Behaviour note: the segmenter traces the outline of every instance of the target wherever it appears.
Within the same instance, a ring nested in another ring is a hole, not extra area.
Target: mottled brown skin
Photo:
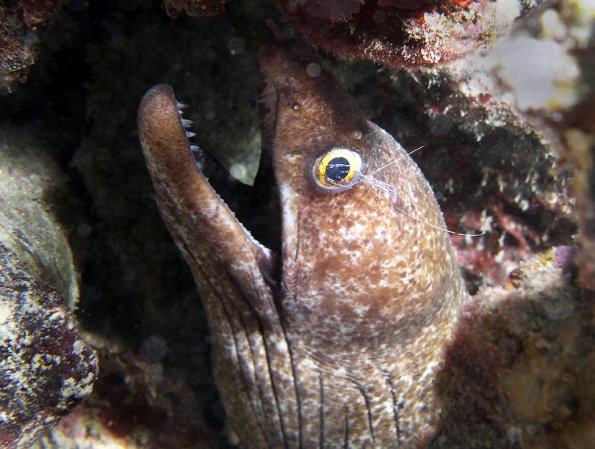
[[[274,121],[265,128],[265,151],[271,158],[281,210],[281,250],[278,256],[254,241],[195,166],[169,85],[150,88],[140,105],[138,119],[141,141],[156,190],[160,210],[173,236],[191,266],[207,312],[212,336],[215,375],[232,429],[246,448],[413,448],[422,434],[428,432],[440,412],[431,383],[459,308],[467,297],[447,233],[426,224],[445,226],[428,182],[401,146],[377,126],[363,119],[327,72],[311,78],[305,68],[320,61],[301,45],[288,44],[269,47],[260,54],[263,73],[275,89]],[[307,168],[318,154],[338,144],[358,151],[365,162],[363,181],[340,193],[325,193],[312,185]],[[377,185],[378,180],[391,184],[397,192],[389,193]]]

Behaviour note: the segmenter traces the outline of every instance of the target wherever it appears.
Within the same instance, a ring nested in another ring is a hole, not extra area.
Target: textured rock
[[[97,336],[90,336],[89,340],[102,362],[98,380],[92,396],[84,402],[72,413],[61,420],[51,433],[41,438],[34,448],[81,449],[98,448],[157,449],[166,448],[221,449],[225,447],[220,438],[220,428],[214,424],[216,418],[203,415],[204,400],[190,388],[191,382],[180,382],[177,378],[167,375],[162,362],[164,353],[162,345],[148,342],[145,350],[140,354],[128,351],[124,346]],[[155,347],[162,347],[156,352]]]
[[[90,394],[97,371],[97,360],[94,352],[77,333],[74,321],[59,292],[53,288],[36,280],[25,273],[15,254],[4,246],[0,244],[0,446],[9,449],[27,448],[42,434],[53,426],[78,403]]]
[[[62,292],[69,306],[74,308],[79,296],[78,277],[66,233],[56,215],[57,202],[66,207],[69,201],[69,193],[65,183],[67,178],[59,166],[46,154],[44,145],[39,137],[33,137],[28,129],[11,126],[5,126],[0,129],[0,243],[14,251],[30,277],[52,286]]]
[[[79,402],[91,393],[97,370],[97,357],[78,333],[72,311],[79,299],[78,277],[65,231],[56,216],[56,203],[66,208],[69,203],[74,204],[65,185],[65,175],[55,162],[44,152],[45,146],[26,129],[4,124],[0,129],[0,408],[0,445],[9,448],[26,448],[38,437],[50,429]]]
[[[326,1],[308,0],[277,0],[279,5],[297,33],[312,44],[342,56],[353,56],[396,68],[405,67],[432,66],[445,63],[467,55],[474,50],[493,44],[498,37],[509,31],[514,21],[535,7],[540,2],[536,0],[472,0],[468,1],[450,0],[435,1],[421,0],[330,0]]]

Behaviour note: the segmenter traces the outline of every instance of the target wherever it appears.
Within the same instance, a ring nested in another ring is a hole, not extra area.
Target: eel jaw
[[[204,254],[224,267],[242,261],[243,270],[257,268],[268,283],[275,282],[280,271],[275,253],[259,242],[236,216],[221,195],[215,190],[214,185],[220,186],[226,200],[233,200],[240,193],[246,194],[248,187],[236,181],[234,188],[224,188],[225,184],[234,183],[224,169],[196,147],[190,144],[185,126],[189,124],[181,118],[180,104],[175,100],[171,86],[163,84],[149,89],[141,101],[138,112],[138,124],[139,136],[148,167],[155,186],[160,211],[168,228],[179,246],[189,260],[197,254]],[[251,205],[251,199],[242,200],[248,210]],[[249,215],[244,212],[237,215]]]

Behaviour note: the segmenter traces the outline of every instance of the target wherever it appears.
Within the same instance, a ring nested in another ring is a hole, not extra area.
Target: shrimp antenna
[[[406,155],[402,155],[385,165],[378,168],[372,172],[369,176],[371,176],[388,167],[393,164],[410,155],[424,148],[423,144],[422,146],[419,147],[407,153]]]
[[[402,209],[395,206],[395,209],[401,213],[425,225],[448,233],[452,235],[456,235],[466,237],[479,237],[485,235],[486,231],[479,233],[460,233],[441,226],[430,223]],[[361,178],[373,186],[380,188],[389,194],[393,194],[397,196],[401,196],[396,188],[390,184],[384,182],[367,175],[366,175]],[[372,173],[378,172],[376,171]]]

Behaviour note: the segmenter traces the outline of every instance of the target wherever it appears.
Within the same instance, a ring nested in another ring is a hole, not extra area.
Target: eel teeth
[[[186,137],[189,139],[196,136],[196,134],[190,130],[186,130],[193,124],[193,121],[182,117],[184,108],[185,109],[189,106],[183,103],[176,100],[176,106],[179,116],[182,125],[185,130]],[[202,171],[202,150],[197,145],[193,145],[188,142],[190,151],[195,161],[195,163],[199,171]]]
[[[202,163],[203,159],[203,155],[202,151],[199,146],[193,145],[189,145],[190,152],[194,160],[196,168],[197,168],[201,173],[203,169],[203,165]]]

